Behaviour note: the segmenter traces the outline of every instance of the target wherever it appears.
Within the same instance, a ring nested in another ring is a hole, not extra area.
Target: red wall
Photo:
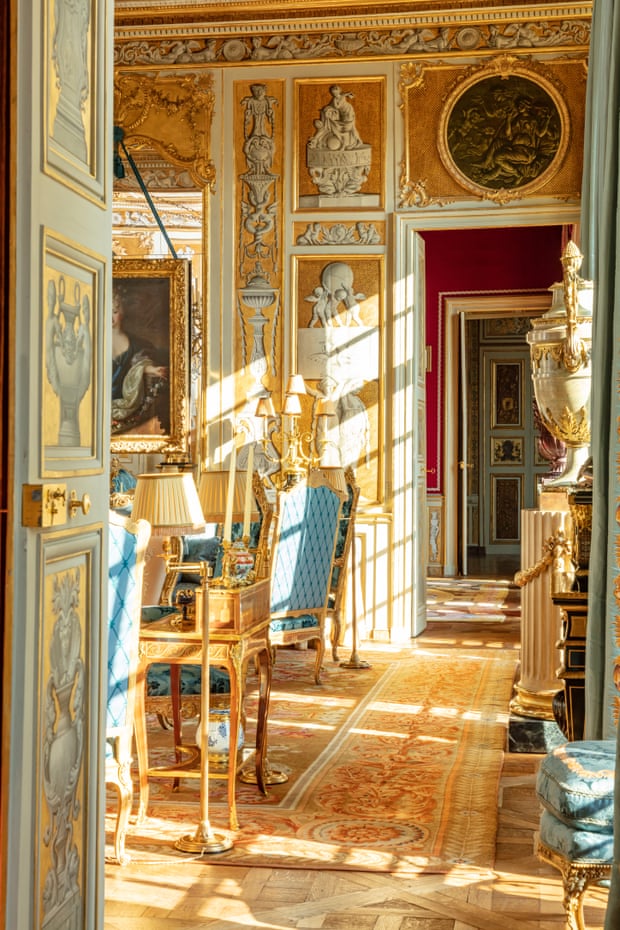
[[[445,296],[470,295],[478,293],[544,290],[563,278],[561,261],[563,226],[437,231],[421,232],[425,242],[426,262],[426,341],[432,348],[432,370],[427,375],[427,466],[430,470],[427,485],[429,492],[442,493],[443,424],[442,419],[445,362],[442,355],[446,348],[442,333]]]

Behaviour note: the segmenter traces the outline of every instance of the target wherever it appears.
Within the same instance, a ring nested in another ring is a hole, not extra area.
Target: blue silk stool
[[[536,792],[543,808],[540,822],[537,852],[540,859],[559,869],[562,875],[567,930],[585,930],[583,911],[583,899],[588,886],[609,880],[613,859],[614,781],[615,776],[616,740],[571,741],[558,747],[544,757],[537,775]]]

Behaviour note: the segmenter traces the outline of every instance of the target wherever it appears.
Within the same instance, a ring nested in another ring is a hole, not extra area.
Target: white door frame
[[[445,566],[444,572],[446,576],[453,576],[457,574],[459,540],[457,520],[461,472],[459,465],[461,452],[458,435],[458,422],[460,414],[459,397],[460,364],[459,359],[460,319],[495,318],[510,316],[540,316],[550,307],[551,295],[540,291],[515,293],[489,292],[472,295],[447,296],[444,302],[444,327],[445,341],[443,355],[445,362],[444,409],[444,453],[443,484],[445,496],[444,537],[446,541]]]

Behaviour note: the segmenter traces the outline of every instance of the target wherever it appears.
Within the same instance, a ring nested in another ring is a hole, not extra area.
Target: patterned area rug
[[[429,578],[427,582],[427,621],[452,621],[467,620],[500,622],[511,619],[520,617],[521,588],[507,581],[498,581],[490,580]]]
[[[288,783],[270,787],[265,798],[255,786],[238,783],[239,832],[228,832],[224,782],[210,781],[209,818],[214,830],[232,837],[235,845],[227,852],[207,855],[204,861],[234,865],[384,871],[399,873],[448,871],[457,864],[486,868],[493,866],[497,823],[498,789],[516,660],[500,650],[487,656],[413,648],[405,653],[371,652],[371,669],[351,670],[327,663],[321,686],[312,684],[307,653],[286,651],[277,654],[270,710],[269,758],[272,768],[289,774]],[[137,863],[194,859],[173,846],[180,837],[195,834],[199,813],[198,780],[184,779],[178,792],[172,792],[169,782],[152,779],[149,816],[144,824],[131,826],[126,849]],[[160,758],[170,737],[152,720],[149,733],[152,752]],[[250,745],[256,694],[249,690],[247,740]],[[109,843],[112,819],[106,822]]]

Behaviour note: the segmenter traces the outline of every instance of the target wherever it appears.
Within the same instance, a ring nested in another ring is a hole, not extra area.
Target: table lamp
[[[252,472],[214,470],[203,472],[200,476],[198,486],[199,499],[207,521],[222,525],[222,547],[223,551],[221,584],[228,587],[249,583],[253,580],[252,570],[254,559],[248,549],[250,532],[250,521],[259,518],[252,487]],[[232,542],[232,522],[243,522],[242,538]]]
[[[165,536],[194,534],[204,530],[206,523],[192,474],[186,471],[172,470],[159,473],[138,475],[132,513],[134,519],[145,518],[151,525],[153,534]],[[182,851],[201,854],[222,852],[231,848],[232,842],[229,837],[214,833],[210,825],[208,811],[209,765],[208,754],[209,689],[208,684],[210,678],[209,657],[208,593],[206,563],[196,563],[191,569],[200,572],[201,583],[196,612],[196,623],[202,633],[202,681],[208,685],[201,688],[200,767],[200,804],[199,821],[195,833],[181,837],[175,845]],[[177,568],[170,564],[170,544],[164,542],[164,552],[169,568]],[[187,569],[188,565],[179,563],[179,567]]]

